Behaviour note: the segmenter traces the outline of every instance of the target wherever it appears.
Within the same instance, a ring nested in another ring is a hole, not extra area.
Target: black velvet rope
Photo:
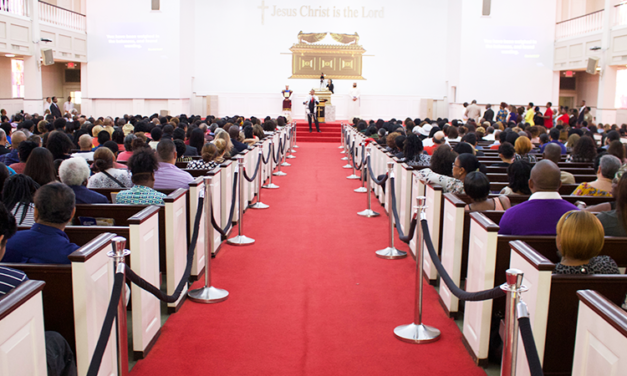
[[[99,372],[100,366],[102,362],[102,358],[107,344],[109,340],[114,319],[117,317],[117,310],[124,282],[124,273],[120,272],[116,272],[111,297],[100,334],[88,369],[87,376],[96,376]],[[127,351],[126,349],[122,349],[122,351]]]
[[[274,162],[274,164],[278,164],[278,160],[280,160],[281,151],[282,147],[282,140],[283,139],[279,138],[279,145],[277,148],[277,155],[275,158],[275,153],[272,153],[272,157]],[[273,146],[274,148],[274,144],[273,142]]]
[[[173,303],[178,300],[185,286],[188,282],[193,262],[194,252],[197,242],[201,217],[203,212],[204,198],[199,196],[198,203],[198,209],[195,218],[192,236],[187,253],[186,267],[183,275],[172,295],[168,295],[160,290],[159,288],[146,281],[138,275],[126,264],[126,273],[127,279],[141,288],[150,293],[162,301],[169,303]]]
[[[476,292],[468,292],[461,289],[454,283],[442,265],[436,252],[433,246],[429,231],[428,225],[426,220],[421,220],[421,224],[425,243],[430,256],[440,276],[452,294],[461,300],[474,301],[480,301],[504,297],[507,294],[498,286],[492,289]],[[416,244],[417,248],[421,246],[420,244]]]
[[[538,354],[532,331],[529,317],[520,317],[518,320],[521,335],[526,354],[530,372],[531,376],[542,376],[544,375]]]
[[[373,182],[374,182],[378,185],[383,185],[386,181],[388,177],[387,173],[381,180],[377,180],[372,170],[370,157],[368,157],[367,160],[368,172]]]
[[[232,200],[230,212],[226,227],[222,229],[215,219],[213,213],[213,206],[211,212],[211,221],[212,225],[221,235],[223,240],[227,238],[230,228],[232,224],[233,214],[234,216],[235,203],[237,194],[238,176],[238,172],[234,172],[234,178],[232,196]]]
[[[263,163],[264,165],[268,163],[270,160],[270,155],[272,151],[272,145],[271,143],[268,149],[267,157],[264,158],[262,152],[262,157]]]
[[[283,143],[279,146],[281,146],[281,155],[283,155],[285,151],[285,147],[287,143],[286,139],[286,135],[284,132],[283,139]]]
[[[243,174],[246,180],[250,182],[253,182],[255,179],[260,169],[260,164],[262,157],[262,155],[259,155],[255,169],[255,172],[251,178],[249,178],[246,172],[246,168],[244,166],[243,173]]]

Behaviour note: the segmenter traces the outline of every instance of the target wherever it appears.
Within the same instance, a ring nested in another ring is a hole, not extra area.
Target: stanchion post
[[[386,184],[386,199],[385,204],[388,209],[389,225],[389,246],[376,252],[377,257],[388,259],[400,259],[407,256],[406,252],[396,249],[394,245],[394,222],[393,207],[391,191],[394,187],[391,183],[394,176],[394,162],[388,162],[387,166],[388,168],[388,178]]]
[[[287,143],[288,143],[287,137],[284,137],[285,144],[284,146],[284,150],[286,150],[282,153],[282,157],[283,161],[280,165],[281,166],[288,167],[292,165],[286,161],[287,155],[287,153],[289,153],[290,148],[287,147]]]
[[[359,146],[359,148],[354,148],[353,147],[354,153],[351,154],[352,166],[352,170],[353,170],[352,174],[347,177],[347,179],[351,179],[354,180],[361,179],[359,178],[361,177],[356,175],[355,160],[356,159],[355,155],[362,145],[362,143],[360,143]]]
[[[353,191],[359,193],[364,193],[368,192],[367,188],[364,186],[367,173],[366,158],[362,158],[362,164],[360,174],[361,187],[358,188]]]
[[[269,160],[270,168],[269,177],[269,181],[267,185],[262,186],[262,188],[269,189],[277,189],[280,187],[277,185],[273,184],[272,180],[273,172],[273,163],[274,147],[274,143],[272,137],[270,140],[270,144],[269,148],[270,148]]]
[[[345,157],[347,161],[348,161],[346,165],[342,166],[344,167],[342,168],[349,169],[354,167],[351,165],[351,157],[352,159],[351,152],[351,148],[347,146],[346,151],[346,153],[347,157]],[[353,139],[352,146],[353,146],[352,148],[354,151],[354,146],[355,144]]]
[[[197,210],[204,210],[204,231],[205,279],[204,287],[192,290],[188,292],[188,297],[190,301],[201,303],[209,304],[221,302],[228,298],[229,292],[225,290],[216,288],[211,285],[211,265],[212,251],[214,247],[214,243],[213,228],[211,219],[212,213],[212,196],[211,191],[212,177],[208,176],[204,178],[204,207]]]
[[[116,320],[117,324],[116,336],[117,342],[118,374],[124,376],[128,374],[128,347],[127,324],[126,296],[125,292],[127,284],[123,284],[117,311],[117,316]],[[114,274],[121,273],[125,274],[125,257],[131,253],[126,247],[126,243],[127,239],[123,237],[117,236],[111,240],[112,250],[107,255],[114,260]]]
[[[262,179],[263,172],[262,174],[263,166],[263,149],[260,145],[258,155],[259,160],[257,173],[258,175],[258,180],[257,199],[256,203],[249,205],[249,208],[254,209],[265,209],[269,208],[269,205],[262,203],[260,197],[262,188],[262,184],[263,178]]]
[[[344,149],[344,142],[345,138],[344,131],[344,124],[341,124],[341,145],[337,148],[342,149]],[[343,153],[343,152],[344,151],[340,152]]]
[[[239,193],[238,209],[239,214],[238,219],[238,235],[234,237],[227,240],[228,244],[241,246],[253,244],[255,240],[246,236],[242,234],[243,230],[243,203],[245,202],[243,185],[244,179],[243,174],[244,164],[243,159],[245,158],[241,155],[237,155],[239,170],[238,194]]]
[[[292,159],[297,158],[292,154],[296,152],[294,149],[295,145],[295,129],[293,125],[292,126],[289,132],[291,133],[290,142],[290,146],[289,151],[290,155],[289,155],[285,158]]]
[[[294,132],[294,143],[293,148],[298,148],[300,147],[296,145],[297,135],[297,130],[295,122],[293,126]],[[297,151],[292,151],[295,152]]]
[[[424,236],[421,224],[422,219],[426,219],[426,197],[420,196],[416,198],[419,218],[417,225],[416,259],[415,305],[414,316],[414,320],[412,324],[399,326],[394,329],[395,337],[403,342],[420,344],[421,343],[428,343],[437,341],[440,337],[441,332],[436,328],[422,324],[423,278],[424,250]]]
[[[367,188],[367,209],[363,211],[357,213],[358,215],[366,217],[378,217],[380,214],[372,210],[371,205],[371,197],[372,193],[371,184],[371,178],[369,175],[369,171],[367,167],[369,162],[370,156],[370,146],[367,149],[367,155],[364,164],[366,166],[364,170]]]
[[[522,292],[527,291],[526,287],[522,285],[524,274],[521,270],[515,269],[508,269],[506,272],[506,282],[500,288],[507,293],[506,300],[506,305],[504,323],[505,323],[503,337],[503,348],[501,368],[500,376],[515,376],[516,372],[517,351],[518,339],[518,332],[517,307],[520,300],[520,296]]]

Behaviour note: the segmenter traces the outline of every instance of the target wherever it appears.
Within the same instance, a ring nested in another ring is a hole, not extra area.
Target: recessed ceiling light
[[[17,55],[13,54],[7,54],[4,56],[11,58],[11,57],[15,57]]]

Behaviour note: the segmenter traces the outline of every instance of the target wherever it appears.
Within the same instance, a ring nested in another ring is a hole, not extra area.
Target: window
[[[11,59],[12,77],[12,98],[24,98],[24,64],[23,60]]]
[[[80,105],[82,101],[82,96],[80,91],[71,91],[70,94],[73,103],[76,104]]]

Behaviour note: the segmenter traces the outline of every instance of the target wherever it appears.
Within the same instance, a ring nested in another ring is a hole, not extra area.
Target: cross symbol
[[[265,6],[265,0],[262,0],[262,2],[261,6],[258,6],[258,9],[261,9],[262,13],[261,18],[262,25],[264,25],[264,18],[265,10],[269,8],[268,6]]]

